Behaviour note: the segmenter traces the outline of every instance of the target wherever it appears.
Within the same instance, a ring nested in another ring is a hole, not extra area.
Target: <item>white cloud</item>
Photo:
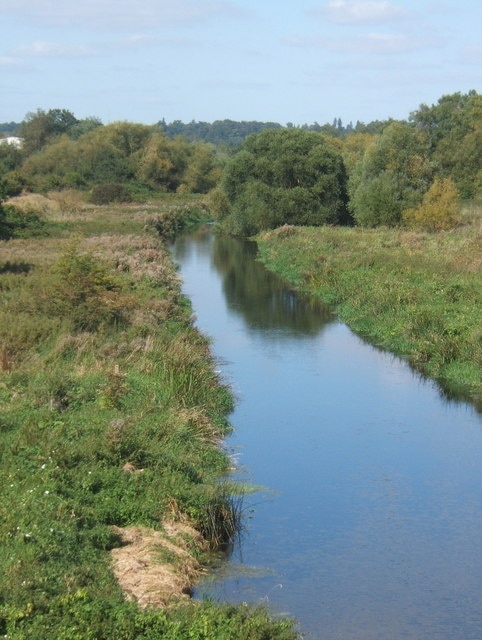
[[[34,3],[30,0],[0,0],[0,10],[3,14],[21,18],[32,23],[54,26],[83,26],[91,29],[109,27],[109,29],[147,27],[157,27],[177,25],[195,24],[208,19],[240,16],[240,11],[230,0],[221,0],[216,2],[184,0],[97,0],[62,0],[38,0]]]
[[[408,17],[409,14],[402,8],[387,0],[330,0],[327,5],[321,8],[312,10],[316,16],[326,17],[329,21],[339,24],[376,24],[383,23]]]
[[[15,53],[23,56],[34,57],[83,57],[93,55],[94,52],[82,46],[69,45],[65,45],[57,43],[42,41],[36,41],[28,45],[23,45],[15,49]]]

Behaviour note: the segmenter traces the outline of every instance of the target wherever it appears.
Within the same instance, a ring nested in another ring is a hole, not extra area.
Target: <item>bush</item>
[[[85,330],[90,331],[97,329],[102,325],[123,323],[129,306],[129,300],[119,293],[119,285],[110,274],[107,266],[89,254],[82,254],[73,246],[61,257],[56,266],[56,270],[59,277],[59,283],[52,292],[52,302],[57,312],[69,318],[75,331]]]
[[[25,180],[21,174],[18,170],[14,170],[3,174],[0,179],[0,192],[6,197],[12,197],[20,195],[26,184]]]
[[[132,198],[129,189],[124,185],[120,183],[106,183],[95,186],[92,190],[89,200],[92,204],[103,205],[113,203],[122,203],[131,202]]]
[[[402,214],[402,219],[406,226],[427,231],[437,231],[450,229],[456,227],[460,220],[456,213],[459,205],[459,200],[458,193],[453,182],[450,178],[442,179],[436,178],[429,189],[424,196],[420,205],[417,207],[405,210]]]
[[[45,220],[40,217],[34,210],[21,210],[14,206],[10,205],[5,205],[0,213],[0,239],[21,238],[30,238],[48,235],[45,225]]]
[[[354,193],[350,205],[353,209],[356,222],[360,226],[372,228],[379,226],[395,226],[399,224],[404,205],[413,204],[414,192],[407,185],[402,186],[398,177],[389,172],[385,172],[368,180]]]

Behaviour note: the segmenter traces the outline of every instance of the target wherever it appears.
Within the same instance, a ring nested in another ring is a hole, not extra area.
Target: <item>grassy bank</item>
[[[233,536],[239,523],[239,489],[226,480],[231,461],[219,444],[230,428],[226,418],[232,406],[231,392],[218,379],[206,339],[193,327],[189,305],[181,295],[178,277],[163,243],[149,229],[164,227],[166,208],[184,206],[182,202],[88,208],[74,198],[70,203],[44,202],[45,236],[10,240],[0,244],[0,284],[2,295],[0,314],[0,476],[3,492],[0,510],[0,635],[17,640],[44,638],[76,640],[186,639],[294,639],[291,622],[271,619],[265,610],[209,603],[192,603],[186,594],[202,571],[207,552]]]
[[[260,235],[257,239],[261,258],[267,266],[304,291],[318,296],[335,309],[337,313],[352,329],[372,343],[403,357],[417,370],[435,379],[448,394],[470,400],[482,409],[482,344],[481,321],[482,285],[481,208],[472,204],[464,213],[464,225],[453,231],[429,234],[387,229],[337,228],[333,227],[313,228],[285,227]]]

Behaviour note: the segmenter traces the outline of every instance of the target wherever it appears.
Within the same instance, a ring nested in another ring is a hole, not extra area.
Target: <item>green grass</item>
[[[470,215],[466,214],[465,225],[452,231],[429,234],[386,229],[338,228],[334,227],[312,228],[284,227],[257,237],[260,258],[267,266],[304,291],[319,297],[335,309],[339,317],[354,330],[373,344],[403,357],[417,370],[436,380],[447,394],[474,402],[478,408],[482,407],[482,335],[480,319],[482,299],[480,209],[472,205]]]
[[[0,326],[0,479],[3,491],[0,512],[0,634],[13,639],[136,639],[149,638],[295,639],[292,621],[271,619],[266,611],[208,603],[186,603],[169,610],[145,611],[126,601],[113,573],[109,550],[122,544],[115,527],[142,526],[157,530],[165,520],[187,519],[213,548],[235,535],[241,519],[240,496],[244,489],[226,480],[231,462],[219,444],[230,429],[227,417],[234,403],[229,389],[218,379],[207,340],[193,327],[190,306],[182,296],[177,273],[161,240],[144,231],[146,215],[157,215],[157,209],[126,207],[101,207],[49,215],[50,228],[60,225],[53,237],[13,240],[1,245],[0,282],[2,301]],[[202,559],[204,546],[193,546],[193,555]],[[139,473],[126,472],[125,464],[134,469]]]

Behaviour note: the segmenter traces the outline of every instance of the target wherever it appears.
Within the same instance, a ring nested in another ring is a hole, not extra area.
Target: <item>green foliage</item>
[[[213,188],[220,176],[220,170],[213,148],[203,143],[190,143],[181,138],[171,139],[161,133],[154,127],[128,122],[117,122],[105,126],[93,118],[63,126],[53,126],[50,113],[38,112],[23,124],[27,138],[25,149],[16,151],[0,149],[0,171],[3,163],[6,171],[19,173],[22,185],[28,186],[33,191],[46,193],[50,190],[87,187],[109,183],[122,183],[131,189],[170,192],[178,190],[185,193],[204,193]],[[15,182],[11,174],[8,187],[10,194],[15,190]],[[102,203],[110,201],[101,199]]]
[[[184,230],[210,218],[208,209],[205,203],[201,202],[194,202],[177,205],[173,204],[162,208],[159,212],[149,218],[147,226],[155,231],[161,237],[165,240],[171,240]]]
[[[129,303],[127,296],[119,296],[119,285],[109,272],[107,266],[89,254],[80,253],[73,243],[69,250],[61,256],[55,267],[59,280],[52,293],[51,303],[57,312],[69,319],[72,324],[74,330],[96,330],[102,325],[118,324],[125,321]]]
[[[424,196],[420,205],[416,208],[405,210],[402,214],[403,222],[409,227],[429,231],[434,231],[447,230],[455,227],[460,222],[459,218],[456,214],[459,207],[459,198],[458,193],[451,179],[442,179],[436,178],[427,192]]]
[[[212,123],[204,122],[196,122],[184,123],[178,120],[170,123],[163,121],[159,122],[158,125],[161,131],[170,137],[182,136],[193,142],[198,141],[203,141],[217,145],[225,145],[233,147],[239,146],[250,135],[260,133],[267,129],[277,129],[282,128],[280,124],[272,122],[245,121],[239,122],[227,119],[223,120],[217,120]]]
[[[345,171],[341,156],[337,149],[322,135],[297,129],[267,130],[248,138],[240,151],[227,163],[221,183],[224,198],[219,194],[213,202],[219,205],[216,212],[224,228],[237,235],[251,235],[262,229],[274,228],[285,223],[307,225],[333,224],[347,222],[346,208]]]
[[[429,138],[433,160],[436,164],[439,175],[443,178],[451,177],[462,198],[475,198],[481,193],[482,183],[481,167],[482,163],[482,95],[473,90],[466,94],[456,93],[442,96],[435,105],[429,106],[422,104],[419,109],[411,114],[410,118]]]
[[[0,230],[0,236],[5,239],[16,238],[24,238],[40,237],[48,234],[45,221],[35,210],[21,210],[12,205],[3,205],[3,232]],[[2,215],[0,212],[0,220]]]
[[[19,136],[24,139],[24,146],[27,153],[31,153],[39,150],[56,136],[69,132],[78,122],[74,115],[67,109],[51,109],[47,112],[41,109],[37,109],[37,111],[28,113],[24,120],[21,124],[19,130]]]
[[[416,205],[420,202],[432,179],[433,171],[429,156],[429,147],[427,135],[412,125],[401,122],[394,122],[384,129],[381,135],[368,146],[362,158],[354,167],[349,180],[350,208],[357,223],[362,226],[373,227],[381,225],[396,226],[401,222],[402,211]]]
[[[9,171],[3,174],[0,178],[0,197],[12,197],[20,195],[26,185],[26,181],[20,170],[15,170],[13,171]]]
[[[11,229],[7,221],[7,214],[0,198],[0,240],[8,240],[11,236]]]
[[[118,183],[107,183],[105,184],[96,185],[92,190],[89,201],[94,204],[101,205],[113,203],[121,203],[130,202],[132,199],[129,189],[124,184]]]

